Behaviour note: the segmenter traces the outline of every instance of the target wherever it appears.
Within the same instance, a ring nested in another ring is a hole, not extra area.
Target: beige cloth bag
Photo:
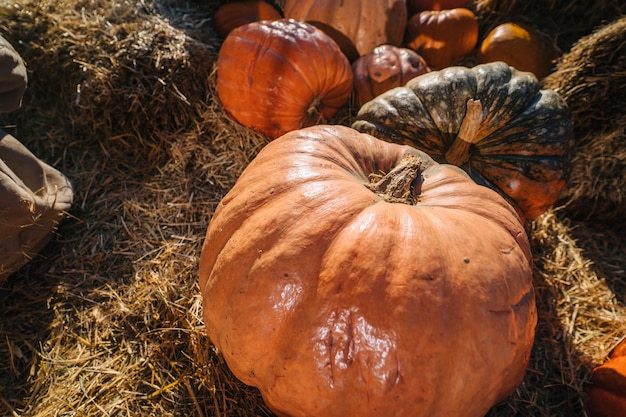
[[[73,188],[69,181],[62,173],[40,160],[16,139],[0,129],[0,283],[4,281],[7,277],[29,261],[47,244],[65,213],[70,208],[73,198]]]
[[[48,243],[64,214],[70,207],[73,199],[73,189],[67,178],[57,170],[40,160],[16,139],[0,129],[0,283],[31,259]],[[23,61],[17,51],[0,35],[0,113],[9,112],[19,108],[28,83],[27,72]]]
[[[27,87],[28,81],[27,73],[22,59],[15,49],[0,35],[0,112],[9,112],[18,109],[21,105],[23,95]]]

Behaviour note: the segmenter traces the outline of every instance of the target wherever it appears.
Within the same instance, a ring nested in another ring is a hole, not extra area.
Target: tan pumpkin
[[[610,354],[606,362],[594,368],[591,378],[590,384],[587,389],[587,394],[586,405],[591,417],[623,417],[626,412],[626,339],[623,339],[614,349]]]
[[[391,45],[382,45],[377,47],[371,52],[357,59],[352,65],[355,92],[358,104],[362,105],[382,93],[395,87],[402,86],[411,79],[431,71],[423,58],[413,50],[406,48],[401,48]]]
[[[555,48],[535,30],[531,26],[510,22],[498,25],[490,31],[480,45],[476,54],[477,59],[479,63],[502,61],[521,71],[529,71],[539,78],[546,76],[552,69],[554,60],[558,55]]]
[[[408,46],[419,53],[426,61],[429,66],[434,69],[442,69],[451,65],[470,54],[476,46],[478,41],[478,22],[474,13],[466,8],[457,8],[441,10],[426,10],[411,16],[408,22],[405,41]]]
[[[332,0],[285,0],[283,11],[285,17],[308,22],[322,29],[335,40],[351,62],[359,57],[368,53],[381,44],[388,44],[399,46],[402,42],[408,18],[406,0],[343,0],[339,2]]]
[[[255,22],[236,27],[225,39],[219,52],[217,63],[217,93],[225,109],[235,120],[272,138],[277,137],[289,131],[319,123],[332,118],[348,101],[353,89],[353,79],[350,64],[335,42],[321,30],[307,23],[289,19]]]
[[[523,378],[533,342],[536,314],[532,278],[532,258],[527,236],[516,212],[503,198],[488,188],[477,185],[458,167],[437,164],[426,154],[407,146],[385,142],[343,126],[319,125],[289,133],[269,143],[247,167],[215,211],[208,228],[201,255],[199,275],[205,325],[209,335],[234,374],[246,384],[258,387],[269,407],[279,416],[307,417],[482,417],[494,403],[510,394]]]
[[[533,219],[552,207],[557,200],[568,178],[570,165],[570,151],[574,137],[569,108],[563,99],[554,90],[542,89],[536,77],[531,72],[521,72],[502,62],[495,62],[469,68],[458,66],[423,74],[411,80],[404,86],[382,94],[361,107],[352,126],[358,130],[388,141],[409,144],[424,151],[440,163],[450,163],[461,167],[478,183],[497,190],[527,219]]]
[[[248,23],[266,20],[278,20],[282,18],[280,11],[270,4],[261,0],[249,0],[223,4],[219,6],[214,15],[214,22],[217,34],[221,37],[224,38],[235,28]]]

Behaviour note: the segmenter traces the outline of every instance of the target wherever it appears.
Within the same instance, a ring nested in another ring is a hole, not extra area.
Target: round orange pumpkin
[[[503,61],[521,71],[529,71],[539,78],[546,76],[551,70],[553,66],[552,62],[557,56],[556,49],[552,46],[533,29],[529,26],[511,22],[507,22],[497,26],[490,31],[481,43],[476,55],[478,62],[483,63],[499,61]]]
[[[430,71],[424,59],[413,50],[386,44],[377,47],[371,52],[357,59],[352,65],[355,91],[358,103],[361,105],[382,93],[395,87],[402,86],[412,78]]]
[[[611,353],[607,361],[593,370],[589,387],[587,389],[587,407],[591,417],[623,417],[626,412],[626,339],[623,339],[615,348]]]
[[[527,219],[533,219],[549,209],[557,200],[568,178],[570,165],[570,151],[574,136],[569,109],[565,101],[554,90],[542,89],[536,77],[531,72],[521,72],[501,62],[478,65],[472,68],[457,66],[421,75],[411,80],[405,85],[382,94],[361,107],[352,126],[358,130],[388,141],[409,144],[427,153],[440,163],[450,163],[461,167],[478,183],[498,191]]]
[[[332,0],[286,0],[283,11],[286,18],[291,18],[308,22],[322,29],[336,41],[351,62],[359,57],[368,53],[381,44],[389,44],[398,46],[402,43],[408,17],[406,0],[344,0],[340,1]]]
[[[458,167],[438,164],[427,155],[411,147],[385,142],[343,126],[319,125],[289,133],[269,143],[246,168],[230,192],[222,199],[210,222],[201,254],[199,275],[205,325],[211,340],[223,355],[232,372],[246,384],[258,387],[268,406],[279,416],[304,417],[430,417],[435,416],[482,417],[493,404],[507,396],[522,381],[533,342],[536,314],[532,277],[532,261],[528,238],[517,214],[503,198],[488,188],[477,185]]]
[[[221,37],[224,38],[235,28],[248,23],[266,20],[277,20],[282,18],[280,11],[270,4],[261,0],[248,0],[220,5],[214,14],[214,22],[217,34]]]
[[[226,111],[236,120],[243,125],[275,138],[289,131],[323,122],[333,117],[341,107],[347,103],[353,89],[353,78],[350,64],[335,42],[321,30],[307,23],[289,19],[248,23],[238,27],[231,32],[224,41],[219,52],[217,63],[217,93]]]
[[[434,10],[426,10],[411,16],[407,24],[406,41],[408,46],[419,53],[426,61],[430,68],[442,69],[451,65],[470,54],[476,46],[478,39],[478,22],[474,13],[466,8],[455,8],[438,11]]]

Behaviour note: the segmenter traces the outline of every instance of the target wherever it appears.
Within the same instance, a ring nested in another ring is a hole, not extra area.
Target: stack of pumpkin
[[[478,21],[473,11],[471,0],[415,0],[355,1],[338,4],[332,1],[286,1],[282,12],[266,1],[251,0],[225,4],[216,11],[215,20],[217,33],[225,39],[220,51],[219,62],[218,94],[226,111],[240,123],[274,138],[292,130],[313,125],[331,119],[349,100],[353,90],[359,106],[391,88],[401,86],[416,76],[473,59],[478,64],[502,61],[521,71],[529,71],[540,79],[550,72],[556,52],[549,42],[533,29],[519,23],[505,22],[492,29],[479,44]]]
[[[217,92],[225,110],[240,123],[273,139],[252,161],[217,208],[208,229],[199,267],[206,328],[237,378],[259,388],[269,407],[279,416],[433,416],[480,417],[521,383],[533,343],[537,317],[532,280],[532,256],[524,224],[552,207],[566,182],[572,133],[568,107],[555,91],[540,88],[537,76],[501,61],[498,49],[484,42],[510,42],[497,31],[480,45],[478,57],[486,61],[475,66],[451,66],[475,50],[478,38],[476,18],[465,4],[394,0],[341,2],[287,0],[281,12],[265,2],[230,3],[218,10],[214,20],[219,33],[225,37],[218,58]],[[325,124],[354,96],[360,108],[351,127]],[[441,33],[456,39],[437,39]]]

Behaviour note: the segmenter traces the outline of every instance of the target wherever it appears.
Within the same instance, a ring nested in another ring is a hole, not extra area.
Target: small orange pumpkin
[[[359,104],[361,105],[382,93],[395,87],[402,86],[411,79],[417,76],[430,71],[424,59],[412,49],[402,48],[387,44],[378,46],[370,53],[359,58],[352,64],[355,92]]]
[[[239,2],[222,4],[217,10],[214,15],[214,22],[216,31],[219,36],[224,38],[235,28],[247,23],[265,20],[277,20],[282,18],[281,13],[273,6],[265,1],[257,0],[248,0]]]
[[[507,22],[497,26],[491,30],[481,43],[476,55],[477,60],[482,63],[502,61],[521,71],[529,71],[539,78],[546,76],[553,68],[552,62],[557,56],[556,50],[546,39],[541,37],[534,29],[526,25],[511,22]]]
[[[438,11],[434,10],[426,10],[412,16],[408,21],[406,41],[408,46],[419,53],[432,69],[442,69],[451,65],[456,61],[470,54],[478,42],[478,24],[475,14],[467,8],[455,8]]]
[[[591,417],[623,417],[626,412],[626,337],[616,347],[611,353],[608,360],[605,363],[594,368],[591,379],[591,384],[587,390],[587,407]]]
[[[348,101],[353,89],[353,78],[350,63],[334,41],[321,30],[310,24],[290,19],[248,23],[233,30],[224,41],[218,55],[217,66],[217,93],[226,111],[237,121],[270,137],[275,138],[289,131],[312,125],[330,119]]]
[[[457,8],[465,6],[468,6],[473,3],[473,0],[408,0],[407,4],[410,15],[411,15],[427,10],[441,10]]]

